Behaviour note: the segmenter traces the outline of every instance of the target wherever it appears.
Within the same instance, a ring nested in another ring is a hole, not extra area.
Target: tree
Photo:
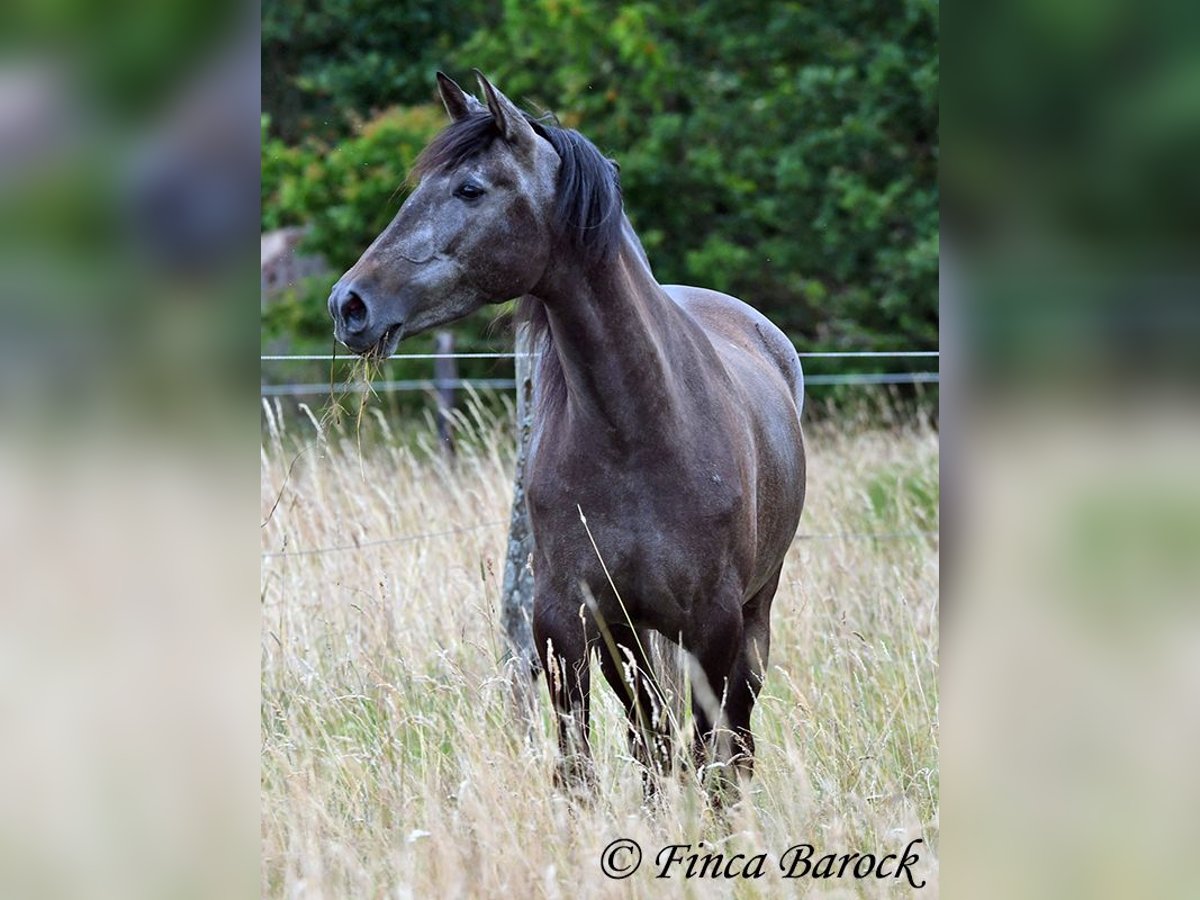
[[[433,74],[450,52],[476,28],[487,3],[476,0],[451,4],[429,0],[264,0],[262,7],[262,80],[263,108],[271,117],[272,134],[293,143],[308,135],[335,136],[345,134],[356,119],[360,121],[388,107],[431,102]]]
[[[321,86],[312,96],[335,98],[347,111],[340,141],[307,141],[311,158],[280,187],[264,159],[264,222],[277,220],[280,209],[314,224],[314,242],[334,265],[352,261],[394,213],[422,129],[391,130],[405,113],[388,113],[373,126],[355,128],[351,112],[378,108],[385,98],[409,104],[432,97],[432,60],[465,83],[470,67],[479,67],[516,101],[556,112],[564,125],[578,128],[620,163],[626,207],[661,281],[702,285],[735,294],[765,312],[802,346],[883,350],[937,345],[938,190],[937,0],[842,0],[815,4],[727,2],[613,2],[609,0],[505,0],[497,7],[477,3],[474,17],[457,12],[453,21],[417,2],[384,11],[372,0],[330,0],[290,26],[279,10],[270,15],[279,41],[302,48],[295,84]],[[391,39],[415,51],[376,67],[370,51]],[[441,49],[464,33],[471,34],[455,51]],[[362,44],[345,37],[349,21]],[[430,130],[445,120],[419,119]],[[402,26],[419,6],[424,16]],[[423,45],[412,34],[433,35]]]

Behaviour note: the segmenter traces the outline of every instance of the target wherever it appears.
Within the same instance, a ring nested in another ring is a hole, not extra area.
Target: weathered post
[[[517,405],[516,415],[517,453],[506,562],[502,586],[501,620],[509,645],[509,663],[514,670],[514,684],[518,709],[532,721],[534,706],[533,680],[537,672],[539,663],[532,635],[533,576],[531,566],[533,539],[526,506],[525,489],[525,472],[532,427],[533,405],[533,362],[527,325],[517,326],[515,346]]]
[[[456,403],[456,386],[458,382],[457,361],[452,355],[454,351],[454,337],[450,331],[442,330],[435,334],[435,353],[439,355],[434,361],[434,385],[437,407],[437,426],[439,441],[444,452],[452,456],[455,452],[451,425],[452,419],[451,415]]]

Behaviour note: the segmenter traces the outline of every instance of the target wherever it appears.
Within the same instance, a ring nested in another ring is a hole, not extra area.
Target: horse
[[[557,721],[557,783],[578,785],[592,773],[589,740],[591,655],[625,708],[634,756],[650,772],[671,767],[672,726],[646,648],[653,631],[685,648],[692,666],[693,753],[700,768],[724,772],[721,785],[753,774],[754,747],[750,718],[768,666],[771,605],[803,508],[807,475],[802,431],[803,375],[795,348],[769,319],[735,297],[696,287],[658,284],[623,207],[618,167],[579,132],[524,112],[476,70],[483,103],[439,71],[438,90],[451,121],[427,146],[412,167],[412,191],[393,220],[335,285],[328,300],[336,338],[353,352],[387,358],[405,338],[515,297],[540,350],[526,478],[527,507],[534,543],[532,629]]]

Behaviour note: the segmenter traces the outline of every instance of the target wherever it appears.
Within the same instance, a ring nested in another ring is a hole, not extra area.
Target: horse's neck
[[[682,314],[652,276],[644,251],[628,226],[615,258],[607,264],[587,270],[567,264],[537,297],[545,306],[556,353],[566,382],[568,405],[573,416],[594,424],[598,435],[607,435],[624,444],[641,435],[668,430],[679,411],[678,394],[672,379],[670,348],[679,336]]]

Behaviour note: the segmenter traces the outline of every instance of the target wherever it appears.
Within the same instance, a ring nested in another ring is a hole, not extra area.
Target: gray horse
[[[579,133],[526,115],[477,72],[486,105],[439,72],[439,90],[452,122],[426,149],[414,167],[415,188],[394,219],[335,286],[328,302],[337,338],[356,353],[387,356],[407,337],[517,296],[542,349],[527,477],[528,506],[535,545],[533,631],[559,722],[560,779],[574,784],[591,772],[588,731],[591,653],[597,649],[602,672],[628,711],[634,755],[653,771],[669,766],[671,729],[646,651],[649,629],[679,643],[693,659],[692,702],[697,760],[722,773],[752,771],[754,746],[749,720],[768,665],[769,615],[784,558],[799,523],[805,492],[805,458],[799,421],[803,394],[802,370],[792,344],[768,319],[734,297],[695,287],[659,285],[623,211],[617,167]]]

